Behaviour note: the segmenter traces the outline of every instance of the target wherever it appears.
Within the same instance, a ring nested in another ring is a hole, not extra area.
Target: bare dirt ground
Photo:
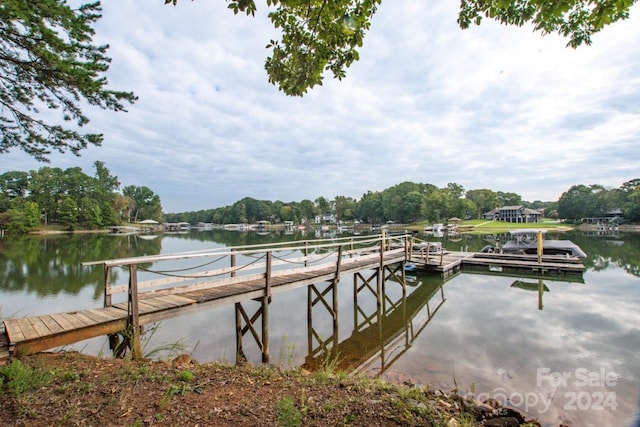
[[[96,358],[75,353],[44,353],[19,359],[0,368],[0,419],[4,425],[19,426],[150,426],[154,425],[181,426],[328,426],[466,426],[483,425],[486,412],[480,407],[468,404],[456,395],[447,395],[420,387],[398,386],[367,378],[354,378],[330,372],[309,373],[301,370],[285,371],[273,367],[233,366],[214,363],[206,365]]]

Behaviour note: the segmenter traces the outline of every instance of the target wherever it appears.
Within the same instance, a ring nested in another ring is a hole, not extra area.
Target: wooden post
[[[231,273],[230,274],[231,277],[235,277],[236,275],[235,266],[236,268],[236,255],[234,252],[231,256],[230,254],[230,265],[232,269]],[[232,250],[233,252],[233,249]]]
[[[314,284],[312,284],[307,287],[307,322],[308,330],[307,328],[308,348],[308,355],[313,353],[313,304],[312,292]]]
[[[308,241],[305,241],[304,255],[305,257],[304,266],[307,267],[308,265]]]
[[[343,246],[342,245],[338,247],[338,252],[336,266],[336,272],[334,277],[334,281],[337,282],[339,281],[341,270],[341,263],[343,250]]]
[[[111,290],[111,268],[104,263],[104,283],[105,287],[104,294],[104,307],[111,307],[112,303]]]
[[[131,341],[130,345],[133,359],[139,359],[142,357],[140,337],[140,329],[139,312],[138,295],[137,272],[137,266],[131,263],[130,268],[129,293],[129,324],[131,328]]]
[[[272,258],[272,252],[268,250],[267,254],[265,284],[265,295],[262,300],[262,348],[262,363],[269,363],[269,305],[271,298],[271,280]]]
[[[377,285],[376,292],[377,304],[378,308],[382,307],[382,292],[383,294],[382,286],[384,278],[384,245],[385,247],[384,229],[382,234],[380,254],[379,265],[377,271]]]
[[[412,241],[405,237],[404,241],[405,249],[405,262],[409,261],[411,257],[412,245]]]
[[[537,248],[538,264],[541,264],[542,260],[543,250],[543,245],[542,230],[538,230],[537,233]]]
[[[539,310],[543,310],[543,300],[544,284],[542,280],[543,279],[538,279],[538,308]]]
[[[246,361],[243,349],[243,339],[241,309],[241,303],[235,303],[236,342],[236,363],[242,363]]]

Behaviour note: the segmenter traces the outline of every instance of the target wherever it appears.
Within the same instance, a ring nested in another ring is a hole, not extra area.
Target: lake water
[[[425,384],[447,391],[457,388],[461,394],[473,394],[480,399],[492,398],[538,418],[545,426],[630,426],[640,403],[640,234],[586,234],[574,232],[567,235],[589,255],[582,280],[557,280],[464,273],[447,280],[421,275],[409,276],[408,294],[404,300],[399,284],[387,283],[386,312],[377,313],[375,297],[362,291],[354,305],[353,277],[342,277],[338,288],[339,316],[337,326],[321,303],[314,308],[312,325],[307,322],[307,287],[274,295],[270,308],[270,336],[271,362],[285,367],[312,366],[336,362],[342,367],[395,382]],[[311,238],[302,234],[284,235],[213,231],[153,236],[64,235],[0,239],[0,317],[24,316],[97,307],[103,304],[102,267],[81,267],[83,261],[182,252],[220,247]],[[147,353],[176,341],[199,362],[216,361],[236,362],[235,313],[233,306],[224,306],[163,321],[146,334],[144,344]],[[459,236],[455,241],[440,238],[447,249],[474,251],[504,236]],[[66,347],[94,355],[109,356],[107,339],[97,338]],[[247,336],[244,341],[245,356],[254,364],[262,361],[258,346]],[[338,351],[332,355],[322,350],[322,342]],[[246,310],[256,310],[258,303],[245,302]],[[127,274],[123,272],[115,282],[126,282]]]

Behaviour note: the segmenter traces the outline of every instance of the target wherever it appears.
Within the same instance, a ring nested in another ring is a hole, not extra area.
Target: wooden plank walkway
[[[21,318],[8,319],[4,321],[6,339],[10,352],[14,354],[29,354],[69,344],[86,339],[119,332],[125,329],[129,317],[128,303],[124,302],[108,307],[91,309]],[[139,307],[140,325],[148,324],[194,311],[251,299],[265,297],[266,276],[256,279],[252,274],[249,278],[238,277],[224,279],[221,284],[215,280],[199,284],[197,289],[180,292],[173,289],[169,291],[162,289],[140,293]],[[311,267],[303,267],[283,272],[274,271],[269,280],[272,294],[294,288],[333,279],[338,275],[352,273],[404,261],[405,253],[402,248],[383,252],[385,258],[381,261],[379,252],[342,260],[339,273],[335,262]]]

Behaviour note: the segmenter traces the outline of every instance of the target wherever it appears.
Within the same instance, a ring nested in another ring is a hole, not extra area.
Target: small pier
[[[262,245],[253,245],[216,250],[88,262],[82,265],[104,267],[104,307],[4,320],[4,330],[0,330],[0,360],[16,355],[33,353],[108,334],[113,352],[128,348],[134,357],[141,357],[140,332],[143,325],[195,311],[234,303],[236,307],[238,342],[241,353],[242,337],[250,331],[263,353],[263,360],[268,361],[268,307],[274,293],[328,281],[330,286],[321,293],[321,301],[330,290],[337,297],[336,287],[342,274],[359,274],[367,269],[375,272],[361,285],[373,290],[381,305],[384,297],[383,285],[388,277],[397,277],[403,273],[402,265],[407,261],[409,236],[387,236],[383,235]],[[111,284],[116,268],[130,272],[128,284]],[[255,313],[247,314],[242,302],[257,301],[261,304]],[[258,319],[263,323],[261,327],[253,328]],[[214,269],[202,270],[211,265]],[[180,270],[174,266],[180,262]]]

